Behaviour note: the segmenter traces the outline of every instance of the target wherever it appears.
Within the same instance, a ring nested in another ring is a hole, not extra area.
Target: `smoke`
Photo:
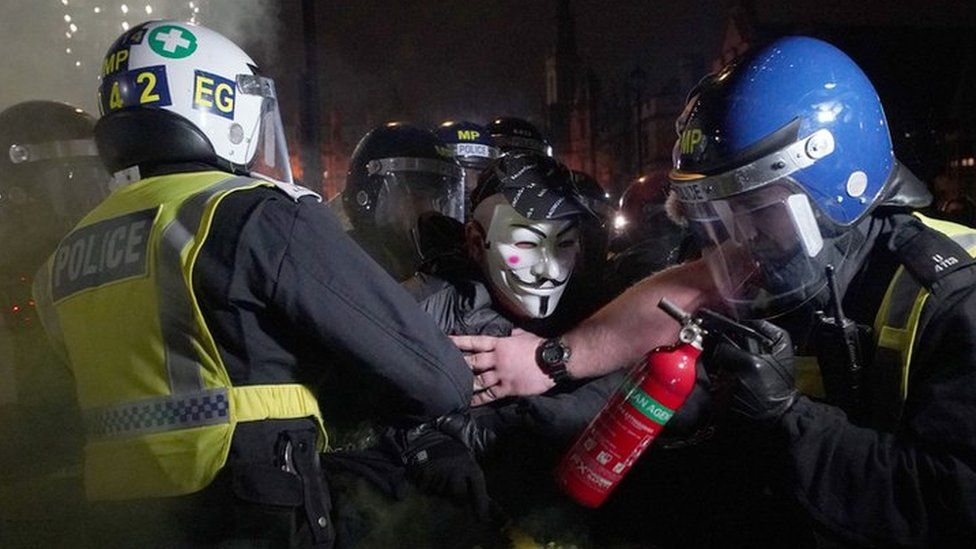
[[[19,271],[24,265],[12,254],[12,242],[0,243],[0,442],[0,547],[99,547],[104,545],[86,537],[88,514],[81,483],[83,430],[69,371],[56,357],[30,306],[30,280]],[[277,4],[269,0],[129,0],[0,0],[0,52],[5,57],[0,64],[0,111],[26,100],[53,100],[71,103],[97,116],[96,95],[103,55],[116,38],[128,28],[151,19],[194,21],[214,29],[241,45],[261,64],[275,59],[279,34]],[[152,535],[139,523],[134,523],[124,539],[113,539],[111,545],[127,545],[127,537]],[[41,249],[41,243],[30,238],[34,231],[17,234],[26,247]],[[31,228],[45,227],[44,207],[32,211],[38,217]]]
[[[0,48],[5,59],[0,66],[0,110],[23,101],[45,99],[68,102],[97,115],[96,95],[102,58],[111,43],[127,28],[151,19],[172,19],[197,22],[224,34],[262,62],[273,60],[280,30],[277,26],[279,4],[270,0],[140,0],[136,1],[102,0],[0,0]]]

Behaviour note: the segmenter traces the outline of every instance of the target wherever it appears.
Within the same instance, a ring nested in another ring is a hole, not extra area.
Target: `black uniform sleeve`
[[[601,377],[582,381],[578,386],[564,392],[555,392],[523,398],[520,403],[525,419],[527,427],[539,436],[546,437],[560,444],[565,444],[581,432],[605,405],[616,389],[622,382],[627,372],[619,371]]]
[[[405,404],[404,412],[420,419],[427,419],[467,408],[473,384],[472,375],[458,350],[417,305],[414,300],[355,243],[348,237],[330,213],[320,205],[304,201],[298,208],[276,280],[273,301],[288,313],[294,323],[327,347],[343,350],[344,358],[357,367],[367,369],[372,377],[390,386]]]
[[[259,189],[233,193],[223,199],[212,225],[211,234],[196,261],[194,284],[207,322],[235,385],[299,381],[319,389],[321,404],[331,424],[340,414],[354,420],[424,421],[469,407],[473,378],[460,353],[402,288],[346,235],[329,209],[308,199],[297,202],[274,189]]]
[[[788,449],[788,475],[796,497],[818,523],[848,540],[875,545],[952,545],[971,542],[976,534],[976,298],[971,294],[935,319],[916,341],[909,395],[900,428],[894,434],[853,426],[839,409],[801,398],[782,420]]]

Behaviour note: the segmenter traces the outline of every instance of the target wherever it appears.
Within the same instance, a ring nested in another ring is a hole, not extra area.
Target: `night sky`
[[[359,2],[320,2],[318,18],[323,73],[322,84],[326,108],[336,106],[347,124],[379,123],[389,119],[407,119],[430,125],[447,118],[465,118],[480,122],[499,114],[517,115],[539,121],[544,99],[543,73],[545,57],[556,42],[556,2],[507,0],[484,2],[432,0],[421,2],[366,0]],[[653,77],[657,66],[667,73],[675,52],[686,54],[716,48],[723,11],[718,0],[696,0],[684,2],[602,2],[595,0],[577,0],[573,5],[580,58],[601,77],[618,78],[640,63]],[[280,17],[300,28],[298,2],[288,2]],[[302,56],[298,40],[286,39],[277,56]]]
[[[499,114],[516,115],[542,122],[544,59],[555,43],[557,0],[417,0],[325,0],[317,2],[322,121],[332,108],[340,113],[350,146],[369,127],[392,119],[411,120],[430,126],[450,117],[482,121]],[[852,54],[878,84],[883,100],[898,111],[897,117],[917,116],[940,96],[930,93],[947,86],[953,74],[965,70],[976,33],[976,1],[896,0],[755,0],[748,2],[766,25],[828,31],[825,35],[856,49]],[[0,66],[0,109],[29,98],[62,99],[93,110],[98,66],[104,50],[119,32],[123,18],[134,24],[147,18],[188,17],[188,2],[173,0],[127,1],[128,13],[122,17],[123,0],[0,0],[0,40],[4,42],[5,60]],[[579,57],[611,90],[638,64],[647,72],[650,91],[674,78],[681,57],[699,57],[706,65],[718,52],[727,19],[729,0],[691,0],[623,1],[577,0],[573,1]],[[287,122],[299,121],[299,93],[304,61],[299,0],[202,0],[200,20],[244,46],[279,83]],[[70,13],[82,29],[66,40],[64,15]],[[847,28],[859,29],[852,39]],[[91,14],[100,5],[101,15]],[[152,3],[152,15],[144,11]]]
[[[338,109],[351,142],[370,126],[394,119],[413,121],[430,126],[450,117],[482,121],[499,114],[519,115],[541,123],[544,98],[544,59],[556,41],[556,0],[424,1],[363,0],[355,2],[318,2],[318,12],[323,110]],[[791,2],[756,0],[751,7],[766,26],[799,29],[851,44],[856,51],[851,52],[873,78],[883,83],[882,96],[903,110],[925,108],[932,88],[945,84],[947,73],[961,69],[966,56],[957,46],[976,34],[976,2],[803,0]],[[638,64],[647,72],[650,91],[674,78],[680,57],[699,57],[707,66],[718,52],[726,24],[729,2],[721,0],[661,1],[622,1],[576,0],[572,3],[580,58],[610,89]],[[297,71],[301,71],[302,53],[299,1],[280,2],[278,44],[258,52],[283,82],[287,115],[297,120]],[[853,39],[843,30],[858,29]]]

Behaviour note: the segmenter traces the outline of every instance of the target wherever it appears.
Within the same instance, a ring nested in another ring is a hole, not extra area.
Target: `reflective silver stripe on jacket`
[[[146,398],[83,411],[87,433],[90,438],[101,438],[117,436],[132,436],[226,423],[230,420],[228,388],[204,389],[202,379],[200,362],[193,346],[194,336],[199,336],[190,295],[190,281],[184,279],[181,252],[195,242],[205,209],[212,198],[226,191],[253,185],[256,180],[246,177],[233,177],[216,184],[192,196],[181,205],[175,217],[163,228],[156,261],[156,287],[166,367],[171,394]]]
[[[254,179],[246,177],[233,177],[198,193],[183,203],[175,217],[163,230],[156,262],[156,280],[161,329],[165,353],[165,362],[172,395],[183,395],[200,391],[203,387],[199,361],[193,343],[197,330],[190,295],[190,281],[184,279],[181,257],[182,251],[193,242],[197,235],[205,208],[213,197],[228,190],[253,185]]]

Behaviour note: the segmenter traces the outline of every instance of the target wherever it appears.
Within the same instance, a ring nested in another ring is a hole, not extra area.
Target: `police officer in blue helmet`
[[[741,317],[776,317],[823,293],[826,283],[824,267],[829,264],[840,270],[864,241],[860,229],[875,209],[891,198],[923,207],[930,199],[921,184],[895,159],[884,114],[874,88],[857,66],[839,51],[820,42],[799,38],[782,41],[705,79],[698,85],[678,122],[679,137],[674,150],[673,184],[688,219],[709,247],[707,255],[723,297]],[[800,67],[788,55],[809,50],[818,54],[819,65],[810,57]]]
[[[970,228],[926,218],[915,211],[932,200],[924,186],[895,157],[881,100],[867,77],[847,55],[824,41],[789,36],[756,50],[702,81],[690,96],[679,122],[671,181],[683,211],[703,246],[703,257],[727,309],[760,333],[752,345],[720,343],[705,366],[732,374],[731,418],[768,450],[762,468],[767,475],[753,480],[767,484],[798,508],[819,535],[835,542],[874,545],[959,545],[976,535],[976,320],[976,234]]]

